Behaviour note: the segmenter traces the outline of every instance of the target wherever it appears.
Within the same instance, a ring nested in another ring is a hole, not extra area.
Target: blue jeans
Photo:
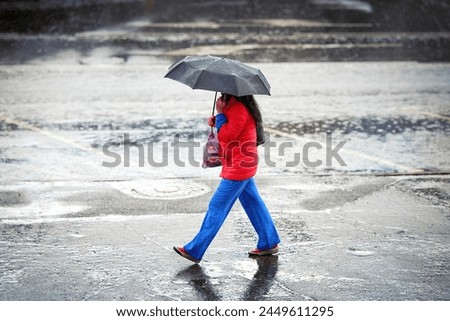
[[[221,227],[235,202],[238,198],[249,218],[258,236],[257,248],[261,250],[267,250],[279,243],[280,239],[270,214],[259,194],[254,179],[250,178],[245,180],[234,180],[222,179],[218,187],[209,204],[208,210],[198,233],[193,240],[184,246],[185,251],[190,255],[196,259],[201,260],[204,254]]]

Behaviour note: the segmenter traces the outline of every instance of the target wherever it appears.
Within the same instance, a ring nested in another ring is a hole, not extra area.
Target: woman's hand
[[[213,127],[215,124],[215,116],[210,116],[207,121],[208,125],[211,127]]]
[[[218,98],[216,102],[216,109],[217,113],[222,113],[223,111],[224,106],[225,108],[226,103],[220,98]]]

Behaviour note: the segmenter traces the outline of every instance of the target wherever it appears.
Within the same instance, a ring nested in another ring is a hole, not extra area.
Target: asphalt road
[[[420,63],[409,59],[365,59],[343,62],[304,62],[301,45],[287,46],[288,52],[300,54],[282,62],[265,61],[249,54],[268,44],[254,38],[250,48],[236,42],[235,33],[227,38],[232,45],[205,47],[203,42],[187,44],[194,33],[214,44],[213,35],[194,31],[186,35],[164,31],[165,42],[157,42],[161,34],[145,29],[162,27],[137,20],[112,28],[71,35],[1,33],[0,42],[18,45],[4,47],[0,69],[0,300],[296,300],[449,300],[449,205],[450,64],[441,61]],[[219,182],[219,169],[202,169],[199,164],[208,129],[206,125],[214,93],[192,90],[162,76],[177,56],[214,50],[228,50],[228,55],[241,57],[262,70],[272,84],[272,96],[259,98],[270,143],[260,147],[260,168],[256,179],[262,195],[275,220],[282,239],[280,255],[255,259],[246,256],[257,240],[243,210],[237,203],[200,265],[193,265],[178,256],[171,247],[189,241],[198,229],[212,193]],[[447,33],[427,35],[416,34],[398,38],[401,48],[413,38],[448,39]],[[192,148],[176,148],[176,141],[191,143]],[[121,158],[118,166],[109,167],[115,153]],[[305,21],[287,21],[296,28],[304,26]],[[313,141],[315,148],[304,148]],[[341,36],[333,32],[328,39]]]
[[[113,64],[103,62],[88,64],[49,64],[0,66],[1,156],[1,208],[0,292],[3,300],[349,300],[448,300],[449,189],[448,134],[448,64],[395,63],[260,64],[273,86],[273,95],[260,100],[274,147],[267,150],[260,146],[261,166],[257,177],[261,192],[274,217],[282,238],[281,252],[277,257],[255,260],[245,255],[255,242],[255,236],[242,209],[237,204],[200,266],[193,266],[172,251],[172,246],[186,243],[197,231],[211,194],[218,182],[218,169],[204,169],[188,162],[190,153],[182,149],[179,156],[186,167],[177,167],[171,145],[167,167],[139,166],[138,144],[143,144],[146,157],[161,158],[163,142],[170,144],[176,135],[184,142],[193,137],[200,145],[207,133],[205,122],[213,98],[211,93],[191,90],[162,77],[168,64]],[[339,151],[346,167],[333,159],[331,166],[326,166],[325,156],[319,152],[310,154],[311,160],[324,160],[322,166],[309,167],[302,163],[288,167],[307,141],[325,144],[326,130],[333,133],[332,147],[342,140],[346,142]],[[120,166],[110,168],[101,165],[112,160],[101,149],[109,141],[122,158]],[[125,168],[123,151],[130,149],[130,166]],[[194,159],[200,161],[201,147],[193,150]],[[124,148],[123,141],[125,132],[131,137]],[[292,146],[281,151],[282,142]],[[156,143],[151,153],[148,142]]]

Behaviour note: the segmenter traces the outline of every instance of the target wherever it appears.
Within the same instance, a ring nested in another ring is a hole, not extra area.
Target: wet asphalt
[[[449,300],[450,188],[449,138],[450,132],[450,68],[445,51],[414,50],[426,43],[447,49],[448,33],[380,34],[368,32],[366,24],[339,25],[288,20],[283,28],[277,19],[235,24],[232,31],[229,22],[199,22],[193,25],[151,23],[141,18],[110,27],[72,34],[58,33],[21,34],[1,33],[2,51],[0,79],[0,300],[153,301],[223,300],[294,301],[323,300]],[[272,84],[272,97],[258,97],[264,116],[268,143],[259,147],[260,165],[256,180],[262,196],[272,214],[282,240],[279,255],[253,258],[246,253],[256,245],[256,236],[241,206],[237,203],[200,264],[193,264],[177,255],[171,247],[188,242],[197,232],[211,196],[219,182],[219,169],[200,168],[202,147],[208,132],[206,124],[214,93],[191,90],[162,76],[178,55],[224,51],[259,67]],[[173,147],[175,141],[197,143],[190,149]],[[327,158],[327,148],[341,147],[332,159]],[[119,166],[104,166],[113,161],[112,153],[121,157]],[[241,43],[235,41],[244,27],[249,30]],[[304,150],[312,141],[323,148]],[[274,34],[264,35],[259,30],[271,30]],[[187,28],[191,31],[181,34],[178,28]]]
[[[380,177],[345,176],[320,177],[309,176],[258,178],[259,189],[271,211],[282,239],[280,253],[275,256],[251,258],[247,254],[257,240],[243,209],[236,205],[201,263],[197,265],[178,256],[172,249],[172,245],[181,245],[192,238],[200,225],[211,191],[198,197],[170,200],[135,199],[101,183],[52,182],[46,192],[52,194],[61,193],[61,189],[71,196],[58,200],[66,205],[66,214],[57,216],[58,208],[50,218],[48,210],[21,218],[3,218],[1,226],[2,244],[1,258],[2,264],[1,285],[2,300],[287,300],[448,300],[448,228],[448,176]],[[218,183],[217,179],[201,179],[194,182],[213,190]],[[87,208],[77,213],[70,213],[70,205],[82,204]],[[20,183],[24,192],[34,190],[31,183]],[[16,212],[27,205],[15,204]],[[54,206],[57,202],[49,202],[48,207]]]

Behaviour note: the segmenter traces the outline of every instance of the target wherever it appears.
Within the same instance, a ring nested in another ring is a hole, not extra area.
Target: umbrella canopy
[[[270,86],[267,80],[260,70],[249,66],[236,60],[226,58],[211,56],[187,56],[170,66],[165,77],[178,81],[194,89],[202,89],[212,91],[226,93],[236,96],[259,95],[270,95]]]

